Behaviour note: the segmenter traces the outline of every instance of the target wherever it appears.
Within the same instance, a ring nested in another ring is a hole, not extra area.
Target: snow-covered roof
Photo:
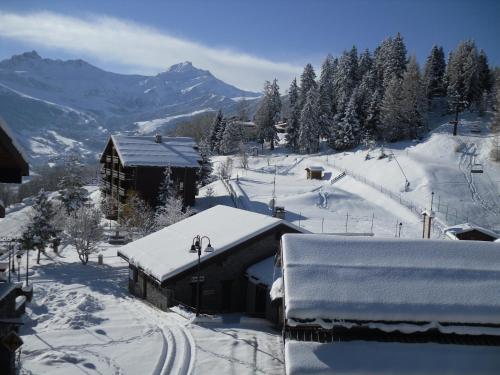
[[[464,375],[474,374],[489,375],[497,374],[500,367],[500,347],[496,346],[464,345],[446,345],[434,343],[413,343],[357,341],[325,343],[298,341],[288,341],[285,343],[286,375],[293,375],[385,375],[389,374]]]
[[[123,166],[125,167],[132,166],[148,166],[167,167],[165,166],[196,168],[200,166],[201,157],[199,153],[195,148],[196,144],[192,138],[186,137],[162,137],[161,142],[155,142],[155,136],[134,136],[112,135],[111,137]]]
[[[489,242],[461,241],[412,240],[346,237],[308,234],[286,234],[282,239],[285,308],[286,318],[290,320],[322,320],[333,321],[348,320],[372,322],[427,322],[469,324],[500,324],[500,252],[497,245]]]
[[[249,279],[252,283],[259,284],[263,284],[269,287],[271,287],[274,282],[277,278],[281,277],[281,269],[279,266],[275,266],[275,257],[269,257],[251,266],[247,269],[246,273]]]
[[[468,223],[462,223],[464,224],[459,224],[445,228],[444,232],[446,236],[452,239],[458,239],[457,235],[469,232],[475,230],[481,232],[490,236],[497,239],[500,238],[500,234],[494,232],[488,229],[481,227]]]
[[[289,222],[260,214],[227,206],[218,205],[197,214],[124,246],[119,249],[118,253],[128,259],[130,263],[142,269],[161,282],[197,264],[197,255],[188,252],[194,236],[199,235],[208,236],[215,251],[211,253],[202,253],[201,262],[233,248],[237,245],[242,243],[281,224],[282,224],[302,232],[302,230]]]

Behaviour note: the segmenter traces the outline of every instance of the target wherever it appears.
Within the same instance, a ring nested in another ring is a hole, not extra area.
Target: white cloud
[[[292,78],[300,73],[302,67],[282,62],[277,62],[228,49],[212,48],[202,44],[182,39],[143,25],[110,17],[94,16],[80,19],[50,12],[38,12],[27,14],[0,12],[0,37],[16,40],[42,47],[60,49],[73,53],[79,53],[113,64],[130,65],[143,71],[158,72],[173,64],[188,60],[198,67],[209,70],[219,78],[238,87],[253,90],[261,90],[264,80],[278,78],[283,88],[287,87]]]

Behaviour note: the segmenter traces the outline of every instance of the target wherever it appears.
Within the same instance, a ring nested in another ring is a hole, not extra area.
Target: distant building
[[[266,291],[249,287],[248,268],[267,258],[276,256],[281,236],[285,233],[296,233],[304,231],[289,222],[268,216],[226,206],[215,206],[120,248],[117,254],[129,262],[129,291],[136,296],[147,300],[162,309],[179,304],[195,308],[197,303],[197,281],[201,281],[199,294],[201,311],[206,313],[239,312],[249,311],[261,316],[267,316],[272,313],[266,310]],[[198,257],[196,253],[191,253],[190,248],[196,235],[207,236],[202,242],[203,247],[200,260],[200,269],[198,275]],[[204,252],[208,244],[208,238],[214,251],[209,253]]]
[[[456,240],[488,241],[493,242],[500,238],[500,234],[494,232],[488,229],[484,228],[469,223],[466,223],[448,227],[444,229],[444,233],[447,239]]]
[[[101,186],[101,190],[105,197],[110,197],[120,204],[124,203],[127,197],[134,193],[138,195],[152,206],[156,206],[159,187],[164,179],[164,171],[166,167],[171,167],[171,177],[175,187],[182,198],[185,206],[194,206],[197,190],[197,174],[201,164],[201,159],[195,143],[192,138],[184,137],[140,136],[132,136],[112,135],[109,140],[101,157],[101,174],[103,182]],[[116,219],[118,210],[114,210],[106,216]]]
[[[323,174],[324,168],[320,166],[307,166],[309,167],[305,168],[306,172],[306,175],[307,179],[315,179],[322,180],[323,178]]]
[[[285,120],[278,122],[275,126],[276,129],[278,133],[286,133],[287,131],[287,119],[283,119]]]
[[[496,374],[500,368],[500,267],[500,253],[496,244],[476,242],[459,242],[427,240],[373,239],[308,234],[287,234],[282,237],[281,253],[282,277],[273,283],[281,287],[285,345],[285,365],[287,375],[311,373],[318,374]]]

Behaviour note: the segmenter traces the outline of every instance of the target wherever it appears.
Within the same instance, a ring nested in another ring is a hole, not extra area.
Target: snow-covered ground
[[[127,290],[128,264],[117,256],[117,248],[102,242],[100,252],[103,256],[104,265],[97,265],[97,254],[91,257],[89,264],[85,266],[80,263],[75,250],[70,246],[62,246],[58,255],[47,249],[47,257],[42,255],[40,265],[36,265],[36,253],[31,251],[29,263],[29,278],[34,287],[33,301],[28,305],[21,333],[24,343],[22,347],[22,374],[166,374],[282,374],[283,359],[280,333],[274,329],[264,320],[244,318],[236,315],[222,316],[217,319],[209,317],[196,321],[191,315],[172,312],[164,312],[130,295]],[[16,236],[21,233],[29,219],[31,209],[30,201],[10,207],[6,219],[0,219],[0,237]],[[96,203],[99,199],[99,190],[90,187],[90,198]],[[26,259],[22,257],[20,277],[24,282]]]
[[[468,113],[463,116],[457,138],[451,135],[452,128],[446,117],[437,118],[435,130],[421,142],[409,141],[390,144],[385,147],[386,158],[379,159],[380,147],[369,152],[361,148],[348,152],[334,153],[328,150],[314,155],[290,154],[281,146],[272,153],[266,150],[262,155],[249,157],[249,168],[245,170],[239,166],[238,157],[235,155],[231,185],[237,196],[237,204],[243,208],[262,213],[270,213],[268,206],[274,194],[277,198],[276,205],[286,207],[286,219],[315,233],[334,233],[349,232],[364,233],[373,232],[375,236],[399,236],[398,224],[402,222],[401,237],[420,238],[422,234],[422,223],[421,210],[430,208],[434,191],[433,208],[438,217],[431,235],[435,238],[442,237],[441,228],[463,222],[471,222],[500,232],[500,165],[489,160],[488,153],[491,139],[488,129],[488,117],[482,118]],[[324,168],[324,180],[307,180],[305,168],[312,165]],[[215,167],[223,160],[226,156],[215,157]],[[348,174],[336,182],[332,181],[344,171]],[[224,185],[217,181],[217,190],[225,190]],[[408,192],[404,190],[406,177],[410,184]],[[484,173],[472,173],[472,169],[481,169]],[[479,127],[480,133],[470,132]],[[205,205],[208,198],[203,198]]]

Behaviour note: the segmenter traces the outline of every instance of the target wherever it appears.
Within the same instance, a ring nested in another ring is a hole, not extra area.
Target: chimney
[[[155,142],[158,143],[162,143],[162,135],[160,134],[156,134],[155,137]]]

